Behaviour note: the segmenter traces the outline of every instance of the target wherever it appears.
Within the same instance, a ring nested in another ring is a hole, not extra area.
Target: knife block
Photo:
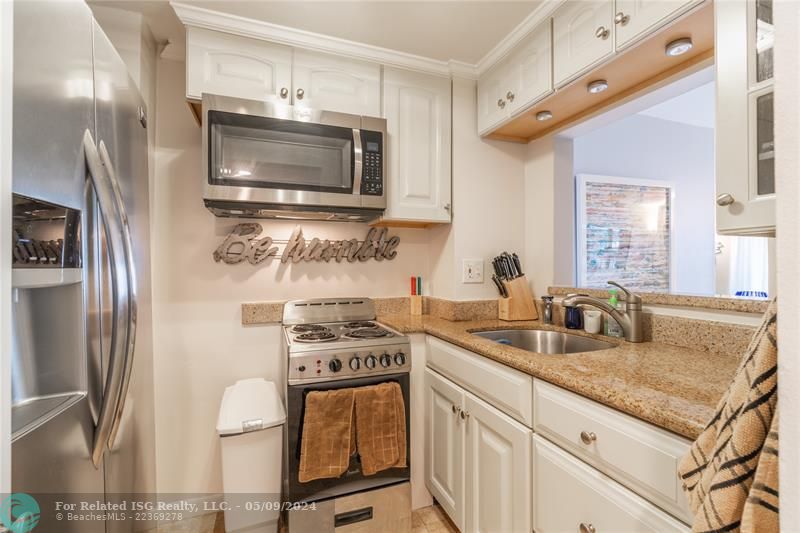
[[[498,299],[498,315],[500,320],[509,321],[538,320],[538,312],[526,277],[522,276],[511,280],[502,281],[510,297]]]

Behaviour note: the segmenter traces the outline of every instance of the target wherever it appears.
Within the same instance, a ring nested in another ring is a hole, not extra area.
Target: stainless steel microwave
[[[350,221],[368,221],[380,217],[386,206],[386,159],[385,155],[386,123],[384,119],[310,109],[273,102],[254,101],[208,94],[202,95],[203,164],[206,176],[204,198],[205,206],[217,216]]]

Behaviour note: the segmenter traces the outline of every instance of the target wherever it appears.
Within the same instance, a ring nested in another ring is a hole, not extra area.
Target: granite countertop
[[[379,315],[378,320],[403,333],[424,333],[429,334],[616,409],[693,440],[698,436],[712,416],[716,406],[729,385],[739,363],[739,356],[703,352],[655,342],[630,343],[623,340],[579,333],[619,344],[616,348],[606,350],[566,355],[537,354],[470,335],[471,331],[532,328],[577,333],[560,327],[545,325],[538,321],[520,322],[506,322],[498,320],[451,321],[426,315],[421,316],[397,315]]]

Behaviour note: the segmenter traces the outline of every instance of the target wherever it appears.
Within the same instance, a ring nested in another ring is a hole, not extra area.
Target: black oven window
[[[353,146],[352,129],[278,119],[219,112],[210,112],[209,117],[209,150],[210,180],[212,184],[281,189],[318,191],[350,194],[352,190]]]

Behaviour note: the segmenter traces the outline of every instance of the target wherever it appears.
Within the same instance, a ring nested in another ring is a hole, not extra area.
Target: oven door
[[[324,500],[410,480],[410,424],[409,397],[409,373],[403,373],[337,381],[289,386],[287,392],[287,404],[288,412],[284,467],[284,490],[286,502],[307,502]],[[406,432],[408,459],[406,467],[388,469],[369,476],[364,476],[361,471],[360,459],[357,453],[352,456],[348,469],[341,477],[314,480],[306,483],[300,483],[298,479],[303,419],[306,395],[311,391],[322,391],[371,385],[393,381],[399,383],[402,391],[406,414]]]
[[[359,116],[324,111],[296,110],[289,106],[204,95],[203,132],[204,164],[206,168],[206,199],[213,201],[232,201],[245,203],[308,206],[361,207],[363,164],[361,121]],[[309,116],[295,116],[302,111],[308,111]]]

